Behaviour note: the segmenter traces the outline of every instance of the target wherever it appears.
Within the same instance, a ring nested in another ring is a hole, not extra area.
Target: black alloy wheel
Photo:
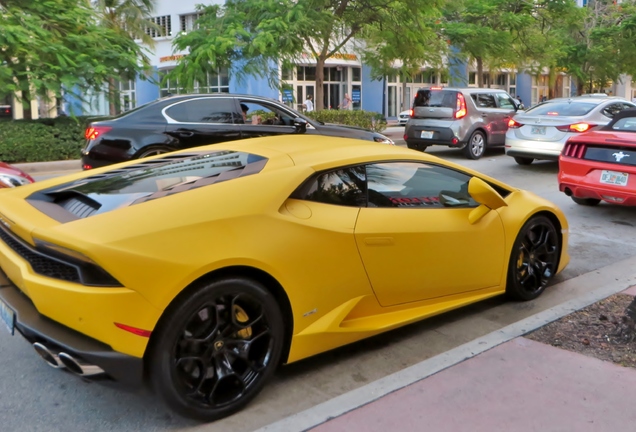
[[[169,148],[164,146],[154,146],[156,147],[151,147],[144,150],[139,154],[138,158],[144,158],[157,155],[168,153],[172,151],[174,151]]]
[[[273,296],[260,284],[249,279],[239,278],[228,278],[203,285],[200,289],[169,309],[167,318],[160,323],[158,333],[153,335],[149,359],[152,384],[156,391],[173,410],[184,416],[204,421],[213,421],[238,411],[259,393],[280,362],[284,336],[283,322],[280,310]]]
[[[598,205],[601,201],[600,199],[588,198],[578,198],[573,196],[571,197],[574,202],[579,205],[590,206],[594,206]]]
[[[544,216],[535,216],[525,223],[518,235],[512,250],[509,265],[506,291],[509,296],[517,300],[527,301],[537,298],[545,289],[557,270],[561,249],[557,231],[552,221]]]
[[[479,131],[474,131],[470,137],[468,142],[464,148],[464,151],[467,158],[475,160],[481,158],[484,153],[487,144],[486,137],[483,132]]]

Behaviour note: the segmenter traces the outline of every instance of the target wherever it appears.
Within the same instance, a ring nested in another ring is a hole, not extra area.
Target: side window
[[[196,99],[176,104],[166,109],[166,114],[171,118],[178,122],[197,123],[233,123],[233,118],[234,104],[232,98],[204,98],[200,99]]]
[[[494,94],[490,93],[475,93],[470,95],[478,108],[496,108],[497,106],[495,99]]]
[[[499,107],[499,108],[510,109],[515,109],[515,105],[511,98],[508,94],[504,93],[496,93],[497,100]]]
[[[366,206],[366,194],[365,171],[364,166],[357,166],[324,172],[313,178],[292,194],[293,198],[301,199],[335,205],[361,207]]]
[[[618,113],[624,109],[625,109],[625,104],[621,103],[613,103],[615,104],[611,104],[606,107],[600,112],[607,117],[612,118]]]
[[[414,162],[393,162],[368,165],[366,169],[368,193],[368,207],[442,208],[447,207],[472,207],[478,204],[468,195],[468,183],[471,177],[467,175],[444,167]]]
[[[272,125],[293,126],[295,119],[285,112],[272,105],[246,100],[239,100],[243,115],[244,123],[249,124],[263,124]]]

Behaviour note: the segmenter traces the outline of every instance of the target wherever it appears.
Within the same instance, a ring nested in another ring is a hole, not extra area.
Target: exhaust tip
[[[48,365],[56,369],[63,367],[63,365],[60,361],[59,357],[48,349],[46,346],[36,341],[33,345],[35,350]]]
[[[90,376],[98,375],[104,373],[104,370],[98,366],[85,363],[77,359],[66,353],[63,352],[59,354],[59,360],[68,370],[77,375],[85,377]]]
[[[569,188],[565,188],[564,193],[569,197],[573,195],[571,194],[573,194],[571,189]]]

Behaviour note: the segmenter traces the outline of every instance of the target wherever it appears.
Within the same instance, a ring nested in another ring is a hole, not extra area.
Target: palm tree
[[[100,21],[102,25],[122,33],[130,37],[135,40],[139,40],[149,48],[154,48],[154,40],[147,32],[148,29],[153,29],[160,33],[163,30],[151,20],[155,5],[155,0],[88,0],[96,10]],[[108,87],[109,109],[111,115],[117,115],[117,86],[115,80],[109,80]],[[149,61],[146,56],[140,60],[148,65]],[[135,77],[125,77],[131,79]]]

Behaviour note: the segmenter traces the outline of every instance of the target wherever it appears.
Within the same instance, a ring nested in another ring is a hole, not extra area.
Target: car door
[[[483,120],[483,123],[487,133],[487,140],[488,144],[499,144],[503,143],[503,139],[501,135],[500,124],[500,112],[497,107],[495,96],[493,92],[483,91],[485,92],[472,93],[471,96]]]
[[[471,177],[461,172],[437,165],[417,162],[386,162],[366,166],[368,206],[360,210],[355,229],[356,242],[375,295],[382,307],[459,294],[499,285],[502,281],[505,260],[503,224],[497,211],[490,211],[479,223],[469,224],[468,215],[478,205],[467,193],[468,182]]]
[[[239,105],[243,114],[244,121],[241,128],[243,138],[250,138],[298,133],[294,124],[294,120],[296,116],[284,109],[272,103],[264,102],[256,99],[244,98],[238,98]]]
[[[497,142],[503,144],[505,141],[505,133],[507,132],[509,120],[513,117],[516,112],[516,107],[517,105],[507,93],[503,92],[496,92],[495,95],[498,113],[497,116],[497,124],[498,138]]]
[[[241,138],[241,126],[237,120],[242,117],[236,110],[233,98],[229,97],[201,97],[178,102],[163,109],[163,114],[168,123],[165,133],[178,140],[180,148],[185,148],[218,143]]]

